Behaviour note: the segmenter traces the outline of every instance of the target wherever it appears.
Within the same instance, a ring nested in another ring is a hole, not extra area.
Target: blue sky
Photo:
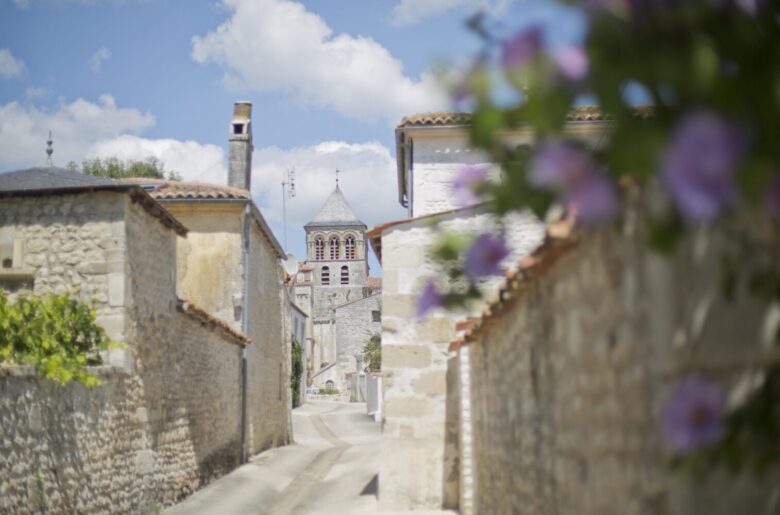
[[[395,190],[394,126],[404,114],[450,107],[432,70],[439,65],[464,66],[479,48],[479,41],[464,27],[464,19],[477,8],[494,13],[498,30],[507,33],[540,20],[547,25],[549,42],[577,41],[582,31],[580,16],[547,0],[329,0],[299,2],[285,0],[0,0],[0,172],[43,164],[47,131],[54,131],[56,165],[112,154],[129,160],[154,155],[189,180],[224,183],[228,125],[234,100],[252,100],[255,148],[252,193],[282,242],[280,183],[284,169],[296,168],[298,196],[288,202],[288,231],[291,251],[303,258],[303,224],[310,220],[332,188],[335,167],[342,169],[342,188],[356,212],[369,226],[403,216]]]

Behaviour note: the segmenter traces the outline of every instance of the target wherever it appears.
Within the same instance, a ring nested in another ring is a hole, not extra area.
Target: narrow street
[[[359,515],[377,512],[376,489],[376,476],[379,466],[380,425],[366,415],[365,404],[311,401],[293,412],[294,445],[263,452],[249,463],[202,489],[180,504],[166,511],[166,515],[203,514],[227,515],[250,514],[291,515]]]

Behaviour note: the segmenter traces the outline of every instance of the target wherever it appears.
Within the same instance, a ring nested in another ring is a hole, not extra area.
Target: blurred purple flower
[[[766,205],[771,217],[776,220],[780,220],[780,176],[777,176],[772,182],[766,197]]]
[[[540,26],[535,25],[518,32],[503,43],[502,47],[501,64],[506,69],[511,69],[524,66],[530,62],[538,54],[541,49],[542,41],[542,30]]]
[[[661,173],[665,185],[682,215],[690,221],[709,221],[725,210],[733,206],[738,195],[734,181],[735,170],[747,150],[747,138],[744,131],[712,112],[700,111],[688,115],[679,123],[672,140],[663,157]]]
[[[476,238],[466,253],[466,272],[473,278],[483,277],[493,275],[502,275],[502,270],[500,264],[510,253],[509,249],[503,236],[485,233]]]
[[[534,153],[529,171],[529,181],[533,186],[545,189],[558,188],[567,188],[571,185],[593,175],[595,171],[595,165],[588,154],[572,143],[559,139],[553,139],[539,145]]]
[[[586,224],[602,222],[614,216],[617,210],[617,198],[613,183],[601,174],[595,174],[587,180],[580,182],[567,192],[565,199],[576,211],[576,219]]]
[[[477,193],[478,188],[487,181],[488,169],[484,166],[466,166],[459,171],[452,185],[452,190],[454,198],[457,204],[461,206],[473,205],[479,201],[479,197]]]
[[[444,307],[445,303],[445,298],[439,291],[434,281],[430,280],[425,286],[418,300],[417,309],[417,313],[419,317],[423,316],[429,311],[438,307]]]
[[[710,382],[698,376],[689,376],[680,382],[671,393],[662,409],[661,418],[661,428],[665,437],[674,450],[681,453],[689,453],[708,446],[714,445],[722,439],[725,433],[724,420],[725,396],[722,390]]]
[[[584,79],[588,73],[589,63],[587,55],[581,47],[573,46],[568,46],[554,50],[552,54],[553,59],[556,64],[565,78],[574,81],[578,81]]]
[[[455,106],[460,108],[463,104],[477,94],[476,90],[480,90],[479,85],[483,75],[487,72],[487,57],[481,55],[465,70],[459,78],[452,86],[450,92]]]
[[[573,206],[577,212],[577,219],[584,223],[591,223],[605,220],[614,214],[617,208],[617,201],[615,189],[607,177],[598,171],[596,165],[588,154],[577,146],[564,140],[552,140],[541,144],[535,152],[530,164],[528,180],[531,185],[538,188],[558,191],[563,201]]]

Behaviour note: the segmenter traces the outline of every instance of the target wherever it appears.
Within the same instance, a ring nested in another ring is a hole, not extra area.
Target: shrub
[[[31,294],[21,294],[13,303],[0,289],[0,363],[32,366],[43,378],[63,384],[76,380],[87,386],[94,386],[100,384],[99,378],[88,371],[87,366],[101,364],[99,352],[116,345],[111,342],[103,329],[95,322],[96,314],[89,306],[81,302],[71,294],[35,296]]]

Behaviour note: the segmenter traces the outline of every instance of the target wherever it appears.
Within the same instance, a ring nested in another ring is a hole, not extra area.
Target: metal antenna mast
[[[53,164],[52,155],[54,151],[53,148],[53,144],[52,133],[53,132],[49,131],[49,136],[47,142],[46,155],[47,153],[47,166],[49,167],[53,167]]]
[[[283,216],[284,244],[285,252],[288,248],[287,231],[286,204],[286,198],[293,198],[296,196],[295,183],[295,173],[294,168],[287,172],[286,180],[283,179],[282,184]],[[287,189],[289,185],[289,190]]]

